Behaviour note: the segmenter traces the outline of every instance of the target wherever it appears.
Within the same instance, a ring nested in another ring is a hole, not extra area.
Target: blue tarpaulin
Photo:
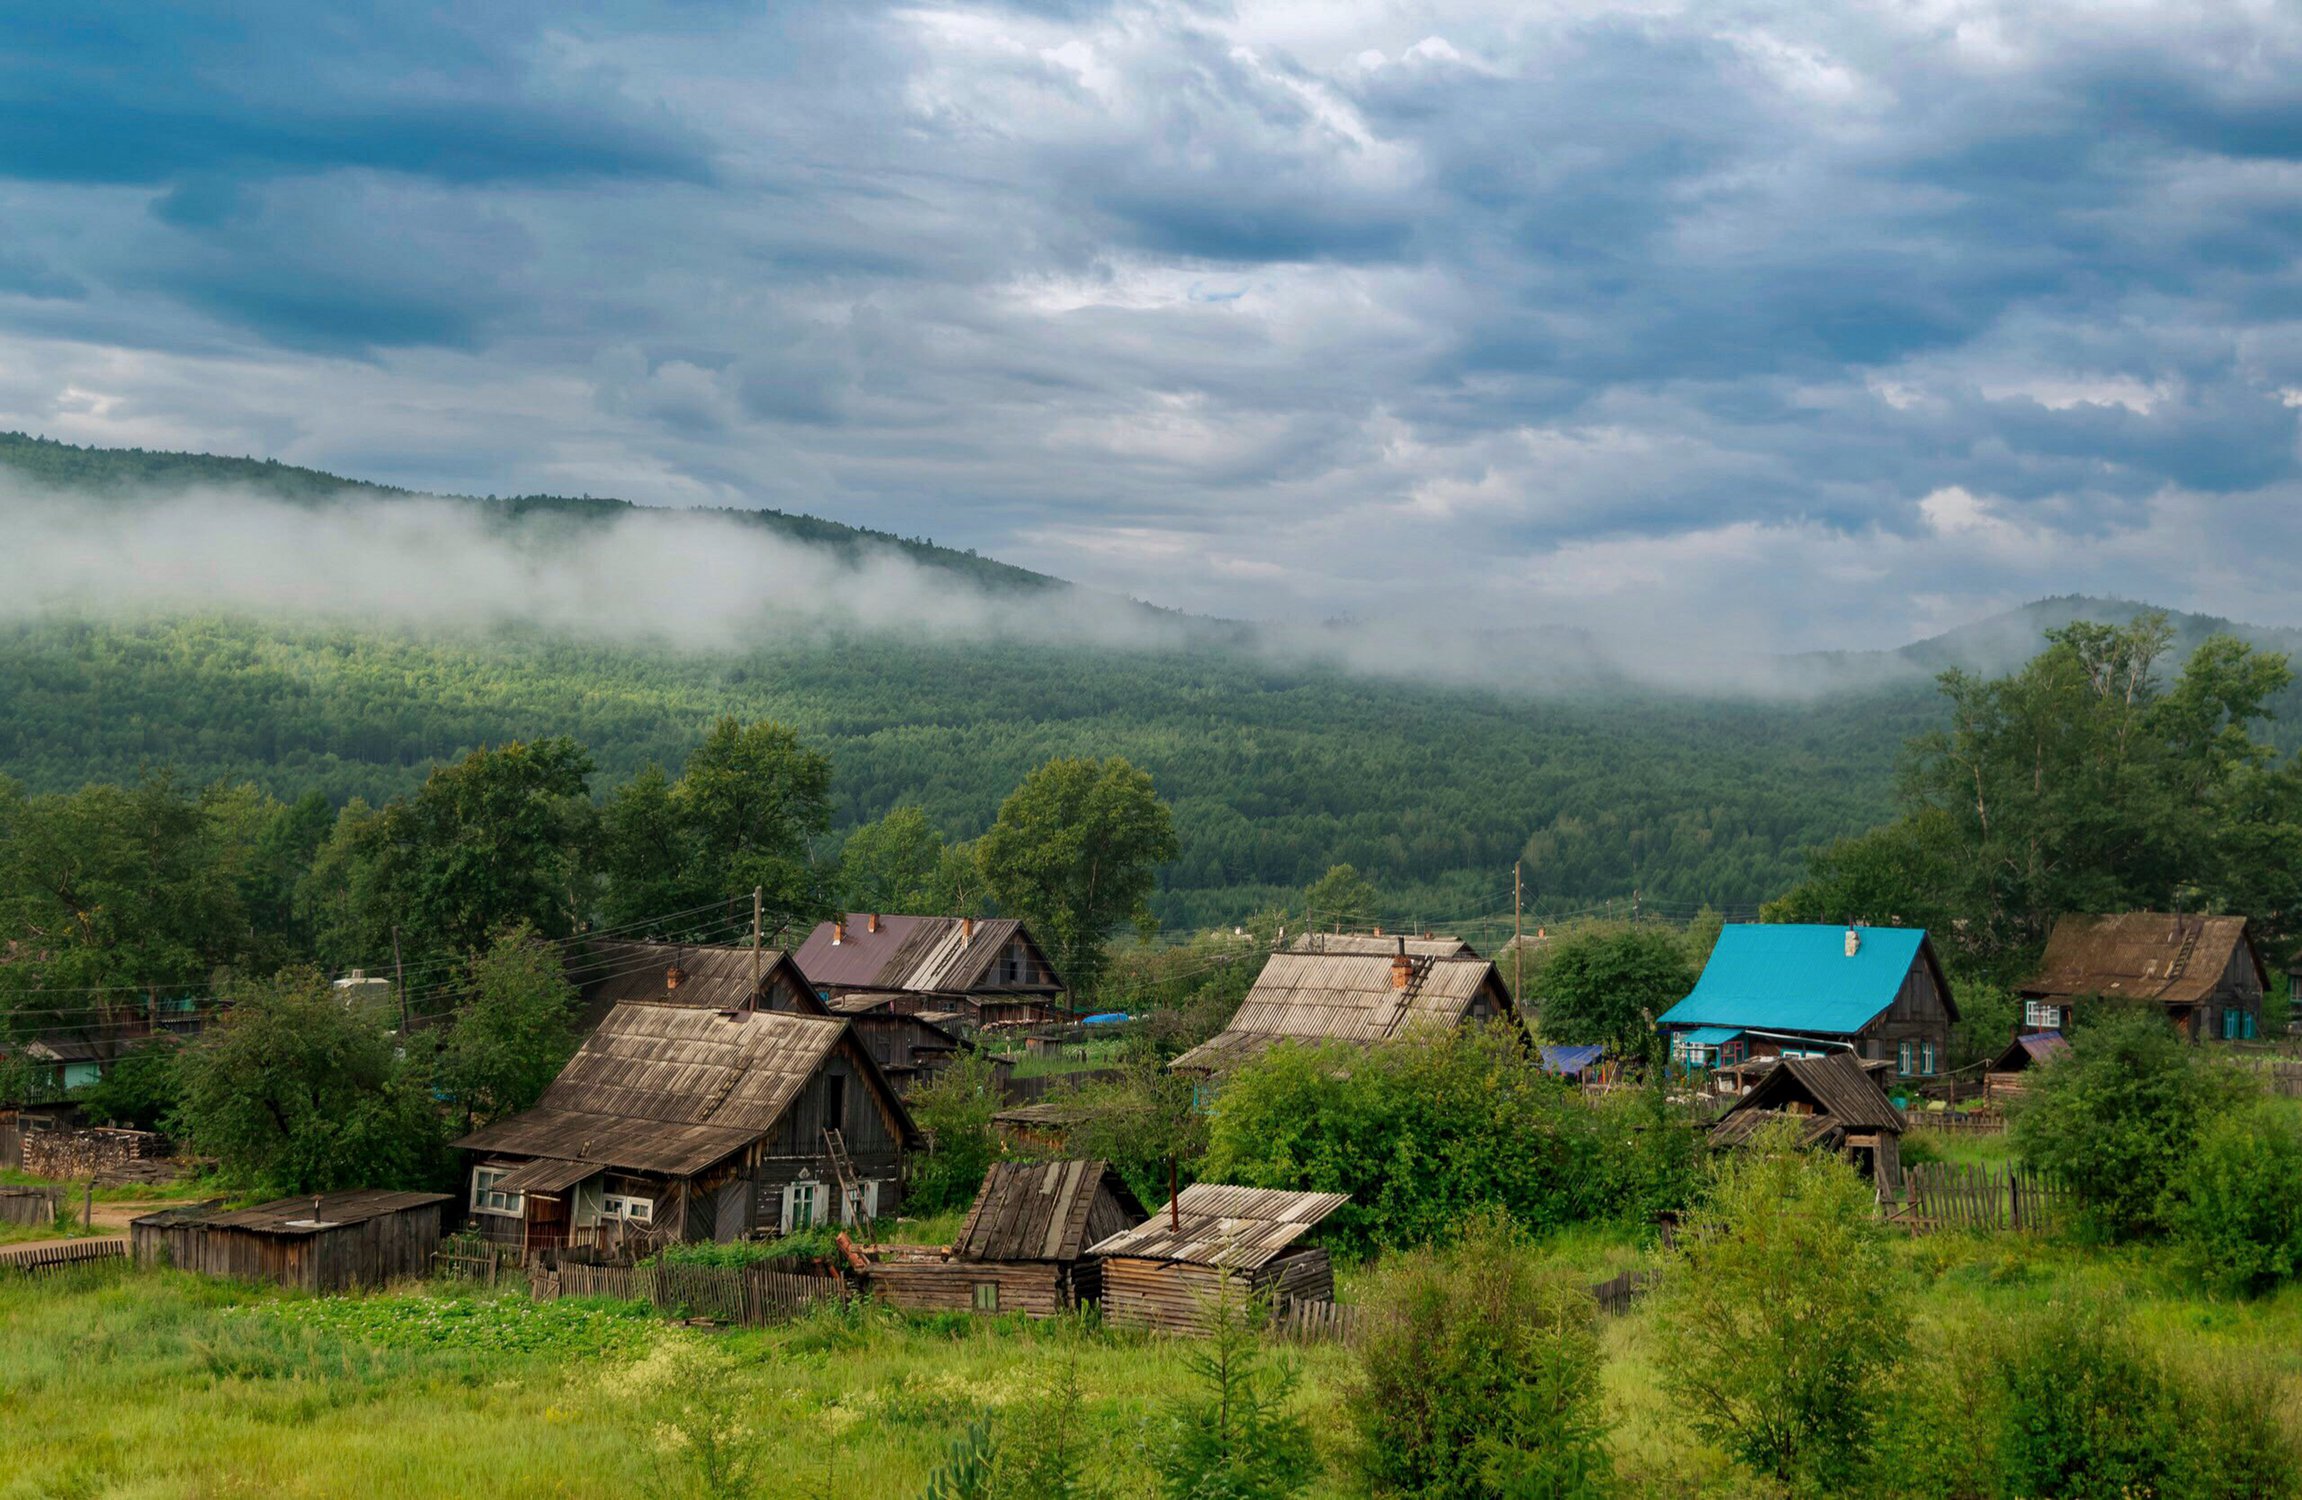
[[[1123,1012],[1107,1012],[1090,1015],[1083,1018],[1080,1024],[1090,1026],[1119,1024],[1130,1020],[1132,1016]]]
[[[1604,1057],[1605,1049],[1603,1043],[1571,1046],[1545,1046],[1540,1049],[1542,1065],[1546,1071],[1568,1078],[1577,1078]]]

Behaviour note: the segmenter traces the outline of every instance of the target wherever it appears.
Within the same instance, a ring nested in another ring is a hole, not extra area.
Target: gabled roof
[[[1815,1114],[1826,1115],[1845,1129],[1861,1131],[1888,1130],[1900,1133],[1908,1122],[1856,1057],[1842,1051],[1817,1058],[1784,1058],[1730,1107],[1718,1122],[1722,1125],[1745,1113],[1781,1113],[1793,1106],[1804,1106]]]
[[[1051,961],[1019,921],[1008,919],[974,920],[945,916],[847,914],[842,921],[818,924],[795,954],[799,967],[818,988],[957,992],[980,988],[1055,991],[1062,985]],[[1003,985],[990,974],[991,966],[1016,937],[1027,943],[1049,976],[1048,984]]]
[[[1073,1160],[1042,1163],[998,1163],[991,1170],[952,1246],[954,1257],[970,1260],[1074,1262],[1085,1253],[1098,1197],[1108,1195],[1119,1222],[1132,1225],[1145,1219],[1143,1207],[1107,1162]]]
[[[1856,927],[1857,951],[1851,958],[1844,952],[1848,928],[1839,925],[1738,923],[1724,926],[1694,990],[1657,1020],[1659,1025],[1673,1027],[1717,1027],[1831,1035],[1855,1035],[1891,1005],[1914,963],[1928,964],[1952,1020],[1959,1015],[1926,934],[1922,929]]]
[[[777,1129],[785,1111],[834,1050],[843,1046],[908,1145],[917,1141],[916,1129],[866,1048],[851,1036],[846,1020],[770,1011],[724,1012],[675,1004],[626,1003],[616,1006],[588,1038],[531,1110],[482,1128],[456,1144],[465,1150],[573,1160],[682,1177],[700,1171]]]
[[[2022,1071],[2036,1064],[2041,1064],[2070,1052],[2070,1043],[2057,1031],[2045,1031],[2019,1035],[1989,1065],[1987,1071],[1997,1073]]]
[[[2242,917],[2133,912],[2101,916],[2067,915],[2056,922],[2036,976],[2020,989],[2025,996],[2050,999],[2089,996],[2138,998],[2164,1004],[2193,1004],[2212,995],[2240,951],[2266,987],[2266,976]]]
[[[1392,956],[1402,942],[1409,956],[1459,958],[1478,958],[1476,950],[1462,939],[1448,935],[1387,935],[1380,933],[1328,933],[1309,932],[1298,935],[1289,945],[1289,952]]]
[[[1407,984],[1401,988],[1395,977],[1398,954],[1385,955],[1274,953],[1222,1033],[1175,1059],[1169,1066],[1180,1071],[1226,1072],[1282,1041],[1372,1044],[1398,1037],[1418,1027],[1460,1025],[1483,994],[1499,1015],[1513,1012],[1508,992],[1489,960],[1407,956]]]
[[[1143,1224],[1089,1247],[1090,1255],[1145,1258],[1250,1271],[1269,1262],[1318,1223],[1350,1200],[1346,1194],[1278,1191],[1203,1183],[1188,1187],[1171,1204],[1160,1207]]]
[[[568,979],[579,987],[587,1023],[594,1024],[617,1004],[628,1002],[669,1003],[705,1009],[743,1009],[752,997],[753,950],[746,944],[702,945],[588,938],[578,946],[567,963]],[[820,1015],[826,1012],[807,977],[784,949],[764,948],[758,957],[763,1008]],[[670,972],[676,968],[684,975],[675,990],[670,984]]]

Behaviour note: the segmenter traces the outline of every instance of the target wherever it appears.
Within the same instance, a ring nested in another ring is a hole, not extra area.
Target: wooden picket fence
[[[1589,1289],[1601,1312],[1614,1315],[1626,1314],[1635,1299],[1650,1290],[1659,1279],[1661,1272],[1654,1270],[1629,1270],[1606,1281],[1595,1284]]]
[[[854,1294],[843,1279],[775,1271],[760,1266],[724,1267],[666,1264],[646,1266],[595,1266],[564,1264],[555,1270],[536,1270],[529,1274],[530,1293],[540,1301],[570,1296],[591,1296],[650,1303],[670,1315],[758,1327],[786,1321],[821,1305],[834,1304]]]
[[[1355,1346],[1362,1340],[1366,1327],[1366,1310],[1361,1306],[1307,1300],[1291,1302],[1272,1317],[1266,1326],[1266,1332],[1282,1341],[1301,1344],[1334,1343]]]
[[[28,1276],[37,1276],[110,1261],[125,1261],[129,1245],[124,1237],[108,1236],[32,1243],[0,1249],[0,1273],[11,1272]]]
[[[1943,1134],[1981,1136],[2003,1135],[2008,1127],[2006,1115],[1993,1111],[1934,1111],[1913,1109],[1904,1113],[1911,1132],[1930,1131]]]
[[[1900,1210],[1890,1215],[1890,1221],[1917,1233],[1946,1229],[1993,1232],[2040,1230],[2051,1226],[2068,1205],[2069,1194],[2062,1184],[2027,1168],[1950,1163],[1920,1163],[1904,1169],[1905,1202]]]

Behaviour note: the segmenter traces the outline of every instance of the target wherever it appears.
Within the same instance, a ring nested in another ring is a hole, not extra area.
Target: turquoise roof
[[[1658,1019],[1665,1027],[1727,1027],[1835,1035],[1854,1035],[1891,1004],[1927,938],[1921,929],[1858,927],[1858,953],[1847,957],[1843,925],[1762,924],[1724,926],[1694,991]]]
[[[1705,1026],[1696,1028],[1683,1034],[1679,1039],[1693,1046],[1721,1046],[1743,1034],[1739,1028],[1724,1026]]]

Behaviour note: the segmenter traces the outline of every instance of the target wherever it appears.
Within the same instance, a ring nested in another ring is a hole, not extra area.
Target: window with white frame
[[[1897,1071],[1900,1076],[1910,1076],[1913,1072],[1913,1048],[1909,1041],[1898,1042],[1897,1055]]]
[[[1937,1066],[1935,1045],[1930,1041],[1921,1043],[1920,1049],[1921,1075],[1932,1076],[1936,1074]]]
[[[819,1221],[819,1184],[812,1181],[800,1181],[786,1186],[782,1230],[788,1234],[812,1227]]]
[[[471,1209],[476,1212],[518,1217],[524,1212],[523,1196],[517,1192],[508,1193],[497,1190],[496,1184],[510,1174],[508,1168],[475,1167],[473,1174]]]
[[[2025,1002],[2024,1015],[2025,1024],[2035,1029],[2060,1030],[2065,1024],[2063,1008],[2053,1003],[2032,1000]]]
[[[624,1193],[607,1193],[602,1198],[601,1214],[603,1218],[620,1219],[641,1223],[652,1222],[654,1199]]]

